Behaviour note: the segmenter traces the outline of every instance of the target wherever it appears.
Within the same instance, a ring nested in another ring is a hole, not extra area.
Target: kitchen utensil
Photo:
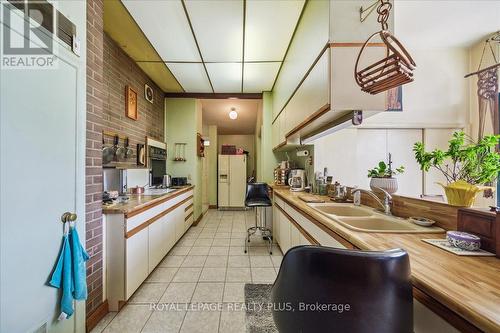
[[[305,183],[305,177],[304,170],[302,169],[292,169],[290,172],[290,176],[288,180],[288,185],[290,186],[290,190],[293,191],[304,191]]]
[[[114,155],[114,150],[112,146],[105,146],[104,135],[102,141],[103,146],[102,153],[102,161],[103,165],[110,163],[113,159]]]
[[[432,226],[436,222],[433,220],[422,217],[408,217],[409,221],[415,224],[426,227]]]
[[[138,186],[130,188],[130,193],[133,194],[143,194],[145,190],[144,186]]]
[[[118,146],[119,142],[119,136],[115,134],[114,138],[115,156],[117,160],[118,161],[122,161],[125,157],[126,152],[126,148],[124,147],[120,147]]]
[[[163,176],[163,182],[162,186],[165,188],[172,186],[172,180],[170,175],[168,174],[167,174]]]
[[[125,148],[125,158],[128,158],[132,156],[133,155],[133,151],[130,147],[129,149],[129,139],[130,138],[126,137],[124,142]]]
[[[472,251],[480,250],[481,241],[479,237],[465,232],[455,231],[447,231],[446,235],[446,239],[447,239],[449,243],[456,247],[467,250]]]
[[[146,152],[145,145],[143,144],[137,144],[137,165],[141,166],[145,166],[146,164]]]

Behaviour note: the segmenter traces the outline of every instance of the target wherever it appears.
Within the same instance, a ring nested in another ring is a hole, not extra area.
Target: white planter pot
[[[393,194],[394,193],[398,190],[398,186],[397,179],[395,178],[371,178],[370,185],[370,189],[371,187],[372,191],[376,191],[375,187],[381,188],[388,192],[389,194]]]

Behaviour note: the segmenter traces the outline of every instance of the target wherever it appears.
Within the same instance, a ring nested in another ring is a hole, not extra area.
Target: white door
[[[229,161],[230,171],[229,199],[229,206],[234,207],[244,207],[245,203],[246,185],[246,155],[230,155]]]
[[[55,320],[59,315],[60,293],[55,288],[47,286],[47,281],[51,275],[60,250],[63,231],[61,216],[65,211],[77,213],[76,227],[85,248],[85,90],[85,57],[78,58],[61,44],[56,55],[57,69],[10,69],[0,68],[0,257],[1,264],[0,283],[0,332],[33,332],[46,325],[49,332],[80,332],[85,330],[85,301],[77,302],[75,313],[70,319],[59,322]],[[19,39],[23,39],[23,21],[17,18],[16,31],[0,21],[0,28]],[[73,3],[84,12],[85,3]],[[1,2],[2,10],[6,11],[7,2]],[[79,36],[85,38],[85,31],[79,30]]]
[[[225,207],[229,206],[229,184],[230,180],[229,167],[229,155],[219,155],[218,160],[218,207]]]

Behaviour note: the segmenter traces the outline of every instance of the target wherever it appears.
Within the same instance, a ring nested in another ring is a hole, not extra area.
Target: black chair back
[[[271,199],[269,198],[268,191],[268,187],[267,183],[247,183],[247,187],[245,201],[245,206],[250,207],[263,207],[272,205]]]
[[[413,332],[413,302],[409,260],[408,254],[404,250],[398,249],[382,252],[375,252],[348,250],[317,246],[299,246],[289,250],[284,257],[276,280],[272,288],[273,318],[280,333],[303,332],[337,332],[362,333],[369,332],[400,333]],[[280,311],[279,304],[291,304],[296,311]],[[326,310],[318,308],[318,306],[331,307]],[[310,305],[304,312],[304,306]]]

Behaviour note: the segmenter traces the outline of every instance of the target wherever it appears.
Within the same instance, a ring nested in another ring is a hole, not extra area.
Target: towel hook
[[[77,214],[69,212],[66,212],[62,214],[61,219],[62,223],[70,222],[74,222],[77,218]]]

